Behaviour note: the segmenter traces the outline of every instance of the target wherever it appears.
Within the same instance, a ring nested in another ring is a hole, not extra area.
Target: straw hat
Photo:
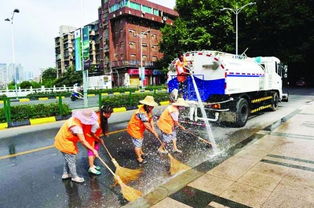
[[[152,96],[146,96],[144,100],[139,101],[140,103],[146,105],[151,106],[155,107],[153,106],[158,106],[158,104],[154,101],[154,97]]]
[[[72,117],[76,118],[81,121],[82,124],[89,125],[94,125],[97,121],[97,114],[92,110],[87,109],[83,110],[77,110],[72,112]]]
[[[176,106],[188,107],[189,106],[187,102],[182,98],[178,98],[179,99],[175,102],[171,104],[173,105]]]

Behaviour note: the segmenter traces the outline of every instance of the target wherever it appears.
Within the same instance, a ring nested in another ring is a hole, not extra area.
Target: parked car
[[[300,79],[296,81],[296,86],[299,87],[305,87],[306,85],[306,81],[305,83],[304,77],[301,77]]]

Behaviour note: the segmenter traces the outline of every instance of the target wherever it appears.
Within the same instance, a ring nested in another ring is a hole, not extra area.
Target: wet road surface
[[[127,203],[119,193],[120,189],[117,187],[112,188],[113,179],[109,172],[102,168],[102,176],[92,176],[87,173],[87,154],[85,149],[80,147],[77,164],[79,174],[84,176],[87,181],[83,184],[77,184],[70,181],[62,181],[61,178],[63,163],[63,158],[60,152],[50,146],[53,144],[53,139],[59,128],[52,125],[52,128],[42,129],[38,125],[38,130],[33,132],[21,133],[16,130],[17,133],[10,136],[4,136],[0,131],[0,207],[119,207]],[[299,107],[312,100],[314,95],[313,90],[296,90],[290,94],[290,98],[289,103],[281,103],[277,112],[265,112],[258,116],[252,116],[247,124],[244,128],[230,128],[218,126],[213,123],[213,133],[217,142],[222,149],[224,151],[260,130],[279,120],[283,117],[293,112]],[[148,134],[144,144],[144,151],[148,153],[148,164],[145,165],[143,174],[138,181],[130,184],[133,187],[143,191],[144,194],[149,192],[161,184],[171,179],[168,173],[169,164],[167,156],[157,154],[158,142]],[[184,163],[193,167],[204,161],[213,157],[213,154],[209,148],[192,136],[184,134],[181,131],[178,136],[178,146],[185,152],[182,154],[172,154],[175,158]],[[134,157],[132,144],[129,137],[126,132],[121,132],[110,135],[106,142],[113,156],[123,167],[134,168],[139,167]],[[126,123],[112,124],[110,132],[125,128]],[[101,156],[113,167],[109,160],[107,155],[101,150]],[[7,155],[23,152],[29,151],[22,155],[14,157],[7,157]],[[39,148],[48,148],[44,150],[33,151]],[[196,126],[192,129],[197,132]]]

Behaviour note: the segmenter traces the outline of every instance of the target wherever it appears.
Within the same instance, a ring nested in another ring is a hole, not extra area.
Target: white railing
[[[46,88],[43,86],[40,88],[34,88],[30,87],[30,89],[22,89],[19,87],[16,92],[13,88],[13,90],[5,89],[7,90],[0,90],[0,97],[1,95],[5,95],[8,97],[24,97],[31,93],[48,92],[71,92],[73,91],[73,87],[68,87],[64,86],[62,87],[58,87]],[[105,89],[102,87],[89,87],[88,89],[90,90],[95,89]]]

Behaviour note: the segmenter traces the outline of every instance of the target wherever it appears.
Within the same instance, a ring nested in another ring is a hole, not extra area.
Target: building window
[[[141,5],[137,3],[131,1],[129,4],[129,7],[136,10],[141,10]]]
[[[147,55],[142,55],[142,60],[145,61],[147,60]]]
[[[154,40],[158,39],[157,38],[157,35],[155,34],[151,34],[151,38]]]
[[[152,47],[153,51],[158,51],[158,47],[159,49],[158,45],[153,45]]]
[[[142,6],[142,12],[153,14],[153,9],[150,7],[143,5]]]
[[[154,15],[159,16],[159,10],[154,9],[153,12]]]
[[[129,48],[131,49],[135,49],[135,42],[129,42]]]
[[[147,47],[147,43],[142,43],[142,46],[145,50]]]
[[[153,62],[156,62],[157,61],[157,57],[155,56],[153,56],[152,59]]]
[[[130,56],[131,60],[136,60],[136,54],[131,54]]]

